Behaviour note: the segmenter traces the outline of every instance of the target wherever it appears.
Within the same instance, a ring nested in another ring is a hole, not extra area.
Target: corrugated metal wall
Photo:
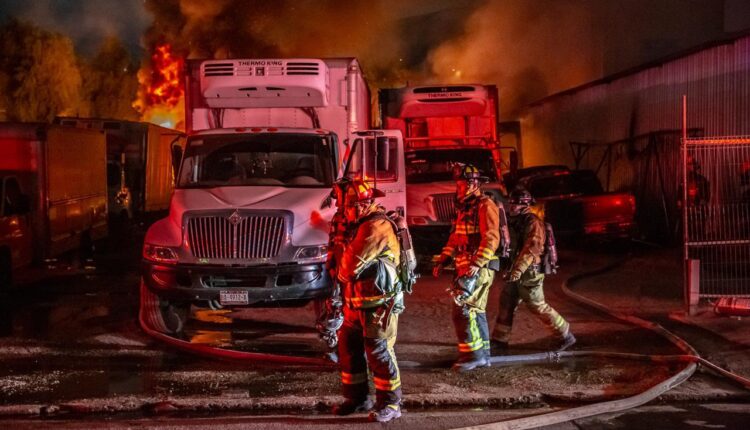
[[[523,140],[523,165],[566,164],[575,168],[576,160],[571,149],[571,143],[596,144],[577,160],[579,167],[597,170],[602,181],[612,191],[632,190],[638,199],[640,217],[652,219],[655,213],[661,217],[659,230],[670,229],[675,233],[678,227],[677,192],[679,185],[679,131],[682,126],[682,95],[688,95],[688,126],[694,136],[721,136],[750,135],[750,35],[728,43],[710,48],[606,82],[586,86],[578,90],[550,97],[527,108],[521,121]]]
[[[528,108],[522,120],[522,129],[524,141],[524,166],[573,161],[568,145],[568,141],[588,141],[611,142],[656,131],[681,128],[681,98],[684,93],[688,96],[688,127],[702,129],[704,135],[728,136],[750,134],[750,35],[728,44],[715,47],[605,83],[585,88],[567,95],[554,96]]]

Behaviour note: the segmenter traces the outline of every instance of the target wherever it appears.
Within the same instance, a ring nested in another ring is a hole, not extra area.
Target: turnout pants
[[[494,279],[494,271],[481,267],[476,288],[471,296],[461,305],[454,303],[452,315],[455,330],[458,342],[459,361],[469,361],[489,356],[489,332],[487,319],[485,311],[490,288]]]
[[[561,340],[569,331],[569,323],[554,309],[545,302],[543,288],[544,274],[530,269],[523,274],[519,281],[506,283],[501,293],[500,300],[500,308],[495,327],[492,334],[492,339],[508,343],[510,336],[514,314],[519,304],[523,301],[535,316],[551,331]]]
[[[392,312],[386,314],[384,306],[370,309],[354,309],[344,306],[344,322],[339,332],[339,359],[342,383],[342,394],[348,400],[359,403],[365,400],[368,394],[368,379],[367,375],[368,365],[373,376],[373,380],[376,391],[376,407],[382,408],[388,405],[399,405],[401,401],[401,386],[400,373],[393,348],[397,337],[398,316]]]

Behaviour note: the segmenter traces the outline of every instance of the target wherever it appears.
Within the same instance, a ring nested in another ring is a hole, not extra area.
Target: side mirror
[[[177,177],[182,159],[183,154],[183,150],[181,146],[177,145],[173,145],[172,148],[172,157],[171,157],[173,172],[175,178]]]
[[[379,170],[387,171],[390,170],[390,164],[389,166],[390,158],[390,140],[386,137],[377,137],[377,166]]]

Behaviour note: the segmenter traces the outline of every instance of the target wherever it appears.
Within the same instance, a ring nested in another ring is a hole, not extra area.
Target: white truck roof
[[[205,130],[200,130],[195,132],[194,135],[209,135],[232,134],[264,133],[288,133],[311,134],[316,134],[325,135],[331,132],[329,130],[321,129],[300,128],[286,127],[237,127],[233,128],[221,128]]]

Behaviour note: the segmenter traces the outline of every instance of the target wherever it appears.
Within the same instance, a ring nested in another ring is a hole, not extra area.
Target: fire
[[[133,103],[133,107],[140,113],[142,120],[170,128],[184,129],[184,83],[183,68],[184,60],[173,53],[170,44],[157,45],[152,55],[150,64],[143,66],[138,73],[140,87],[137,100]]]

